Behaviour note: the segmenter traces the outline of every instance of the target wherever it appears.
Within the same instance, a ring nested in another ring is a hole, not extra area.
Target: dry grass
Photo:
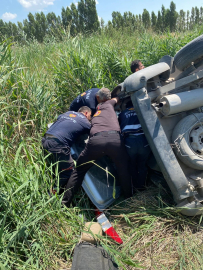
[[[152,187],[147,190],[134,196],[131,200],[114,206],[111,215],[109,216],[117,231],[124,241],[123,245],[118,248],[123,252],[127,254],[135,261],[140,262],[141,266],[148,270],[163,269],[203,269],[203,260],[201,255],[203,251],[203,240],[202,227],[199,223],[200,217],[193,218],[185,217],[176,212],[175,208],[166,206],[166,201],[162,200],[160,196],[160,193],[156,188]],[[167,199],[167,204],[170,199],[162,190],[161,195],[162,196]],[[129,267],[126,269],[143,269],[140,267]],[[165,204],[165,206],[160,208],[160,199],[161,201],[161,205]],[[121,214],[114,214],[114,212],[119,213]]]

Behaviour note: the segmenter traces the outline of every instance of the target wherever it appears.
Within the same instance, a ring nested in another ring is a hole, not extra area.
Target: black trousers
[[[42,138],[42,145],[44,149],[45,150],[52,154],[51,156],[51,160],[52,164],[56,164],[54,166],[54,172],[56,168],[57,167],[58,167],[59,181],[59,195],[63,192],[68,181],[74,168],[74,163],[70,153],[70,148],[66,146],[57,139],[53,138]],[[54,185],[56,188],[56,183]]]
[[[146,181],[148,169],[146,165],[146,163],[150,155],[151,151],[150,147],[144,134],[140,135],[128,135],[130,136],[124,138],[126,149],[130,157],[130,168],[132,179],[132,181],[134,189],[143,190],[146,186]]]
[[[119,178],[118,179],[124,195],[127,198],[132,196],[132,187],[130,173],[129,161],[129,157],[126,150],[123,142],[119,133],[115,133],[109,134],[106,132],[104,133],[100,133],[100,135],[91,137],[88,142],[85,148],[80,155],[77,162],[77,167],[72,173],[70,178],[66,186],[66,191],[63,198],[63,201],[66,206],[68,206],[72,200],[74,195],[82,184],[82,182],[86,173],[93,165],[90,161],[94,161],[106,155],[110,157],[113,161],[115,163]]]

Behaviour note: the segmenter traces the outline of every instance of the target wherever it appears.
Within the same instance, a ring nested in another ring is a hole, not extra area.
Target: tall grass
[[[192,33],[156,35],[152,33],[146,33],[141,36],[137,33],[130,36],[126,33],[112,32],[107,35],[103,33],[97,34],[87,37],[78,36],[74,38],[67,37],[59,44],[53,39],[46,40],[42,45],[34,41],[21,47],[8,40],[0,45],[0,101],[1,105],[0,126],[0,251],[0,269],[66,269],[70,268],[74,246],[78,241],[84,225],[84,215],[88,221],[95,219],[91,204],[82,190],[75,196],[74,204],[78,206],[68,209],[61,207],[61,196],[49,197],[48,193],[52,180],[51,175],[52,167],[48,167],[40,146],[41,142],[41,137],[46,130],[47,124],[55,119],[59,113],[63,112],[74,98],[80,93],[92,87],[100,87],[105,86],[111,89],[124,80],[130,73],[130,62],[137,58],[142,60],[145,66],[156,63],[162,56],[167,54],[174,56],[177,50],[192,39],[199,35],[202,31],[198,29]],[[106,213],[124,241],[124,245],[120,246],[104,237],[99,240],[105,248],[111,252],[121,269],[141,269],[141,265],[148,269],[202,269],[202,218],[185,218],[176,211],[170,201],[165,201],[168,196],[162,189],[151,187],[145,192],[136,194],[133,198],[124,202],[119,202],[107,209]]]

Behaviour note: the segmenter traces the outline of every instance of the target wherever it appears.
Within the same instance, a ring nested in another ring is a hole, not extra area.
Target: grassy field
[[[74,246],[78,243],[84,224],[84,217],[89,221],[94,220],[94,211],[82,188],[76,197],[77,207],[67,209],[61,207],[61,197],[57,196],[49,197],[47,191],[51,186],[50,175],[52,168],[47,166],[40,147],[42,134],[46,131],[47,123],[52,122],[60,113],[65,111],[73,98],[89,88],[106,86],[112,90],[116,85],[124,80],[130,73],[130,61],[139,58],[145,66],[156,63],[164,55],[174,55],[181,47],[196,37],[202,34],[202,29],[197,29],[193,32],[179,33],[168,33],[159,36],[152,33],[132,34],[116,32],[96,34],[88,37],[79,36],[74,38],[64,35],[63,43],[53,39],[46,40],[43,44],[39,44],[35,41],[27,42],[23,45],[13,44],[10,39],[0,44],[0,101],[1,105],[0,126],[0,263],[0,269],[70,269]],[[105,237],[98,239],[104,247],[111,252],[121,269],[185,269],[192,270],[203,269],[203,248],[202,217],[183,217],[174,207],[169,194],[162,188],[151,186],[144,192],[138,193],[132,198],[126,201],[118,201],[105,212],[125,243],[120,246]]]

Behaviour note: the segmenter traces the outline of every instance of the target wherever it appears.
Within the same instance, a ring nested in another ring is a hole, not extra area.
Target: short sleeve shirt
[[[86,133],[90,134],[89,133],[91,126],[90,122],[87,119],[83,114],[79,112],[69,111],[65,113],[60,115],[50,128],[45,132],[54,136],[67,146],[71,147],[73,143],[77,138],[79,136]]]
[[[92,88],[81,94],[76,98],[75,98],[71,104],[69,109],[72,111],[78,111],[80,107],[84,106],[88,106],[92,111],[92,115],[93,114],[96,112],[96,108],[98,104],[96,97],[96,93],[101,89],[98,88]]]
[[[136,113],[133,107],[129,108],[128,108],[121,112],[118,117],[119,123],[121,128],[121,132],[124,133],[139,134],[143,134],[143,131],[139,121]]]
[[[91,123],[91,127],[90,136],[94,135],[96,133],[104,131],[112,131],[112,130],[116,131],[120,131],[120,127],[118,121],[117,116],[114,110],[114,106],[116,103],[116,101],[114,100],[109,100],[105,102],[100,104],[97,106],[97,110],[92,119]]]

